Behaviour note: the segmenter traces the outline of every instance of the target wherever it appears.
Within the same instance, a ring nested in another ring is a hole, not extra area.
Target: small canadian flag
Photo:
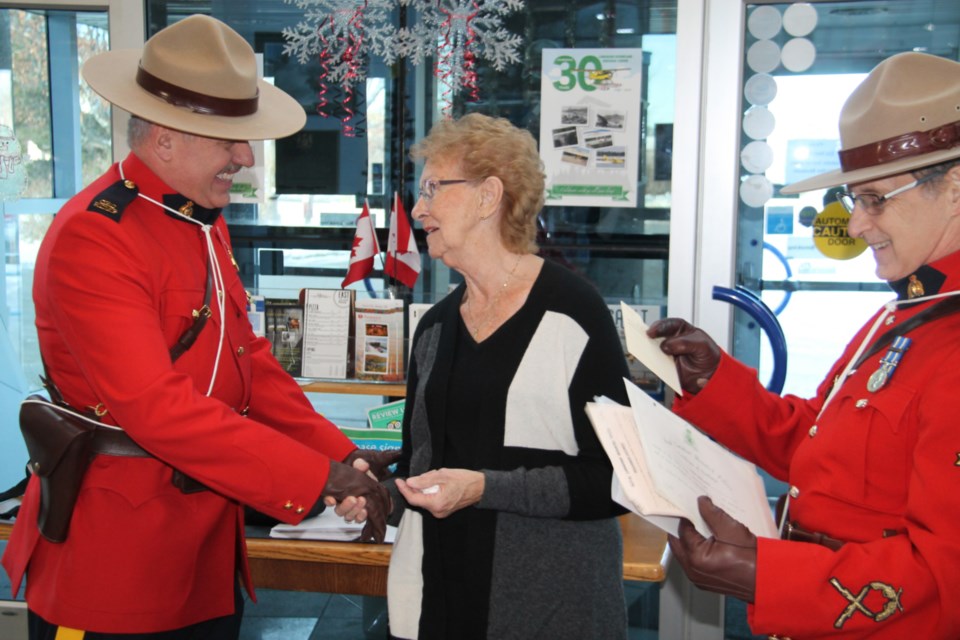
[[[347,274],[341,284],[341,288],[345,288],[350,284],[363,279],[370,275],[374,268],[374,259],[380,252],[374,227],[370,216],[368,202],[365,200],[361,214],[357,217],[355,237],[352,246]]]
[[[395,191],[393,201],[394,205],[391,212],[385,273],[412,289],[421,270],[421,259],[408,218],[398,195]]]

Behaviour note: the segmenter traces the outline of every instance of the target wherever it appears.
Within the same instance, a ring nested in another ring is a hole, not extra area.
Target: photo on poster
[[[579,144],[579,129],[575,126],[567,126],[554,129],[553,132],[553,144],[555,148],[559,148],[577,145]]]
[[[578,166],[585,167],[588,165],[590,158],[590,150],[580,147],[572,147],[564,149],[561,158],[562,162],[573,164]]]
[[[596,149],[613,146],[614,142],[614,134],[608,130],[591,130],[583,134],[584,145],[592,149]]]
[[[625,166],[626,154],[625,148],[618,146],[597,150],[596,155],[596,167],[602,169],[612,169],[623,170]]]
[[[582,126],[590,124],[589,113],[589,107],[577,105],[571,106],[563,106],[561,109],[561,124],[566,125],[576,125]]]
[[[594,124],[596,127],[619,130],[624,129],[626,121],[626,112],[614,109],[604,110],[598,109],[596,115]]]

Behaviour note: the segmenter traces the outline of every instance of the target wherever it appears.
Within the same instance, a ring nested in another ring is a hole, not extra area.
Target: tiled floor
[[[312,594],[258,589],[258,603],[247,602],[240,640],[381,640],[386,638],[386,599],[328,594]],[[625,583],[626,598],[629,605],[629,640],[654,640],[658,637],[655,628],[657,618],[658,586],[633,583]]]

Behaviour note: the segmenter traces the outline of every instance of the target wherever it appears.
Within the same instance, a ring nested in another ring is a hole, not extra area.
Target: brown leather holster
[[[20,406],[20,426],[30,457],[30,468],[40,481],[40,501],[38,523],[41,534],[52,542],[63,542],[67,536],[70,520],[83,477],[93,456],[93,445],[97,428],[94,424],[63,410],[39,395],[30,395]]]
[[[41,534],[51,542],[60,543],[66,540],[74,507],[77,500],[84,475],[95,455],[153,457],[133,441],[124,431],[97,424],[94,418],[87,418],[68,406],[52,402],[39,395],[31,395],[21,403],[20,425],[30,458],[30,469],[40,480],[40,502],[38,516],[38,526]],[[173,484],[186,494],[206,490],[205,486],[174,469]]]

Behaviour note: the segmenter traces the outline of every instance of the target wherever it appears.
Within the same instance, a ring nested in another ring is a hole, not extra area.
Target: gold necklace
[[[483,321],[477,324],[472,332],[473,341],[477,341],[479,334],[492,320],[495,315],[499,301],[506,289],[518,267],[519,263],[524,254],[519,254],[512,268],[505,279],[488,306],[488,310],[483,319]],[[468,293],[466,303],[470,317],[474,316],[471,303],[471,298]]]

